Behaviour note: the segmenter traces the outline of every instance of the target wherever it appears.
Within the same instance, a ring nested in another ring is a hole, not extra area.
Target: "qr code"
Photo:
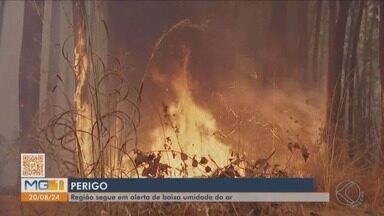
[[[21,177],[45,177],[45,154],[41,153],[22,153],[21,156]]]

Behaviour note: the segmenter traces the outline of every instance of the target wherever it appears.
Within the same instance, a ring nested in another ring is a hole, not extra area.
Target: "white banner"
[[[178,193],[163,193],[165,192],[157,193],[144,193],[128,192],[124,193],[104,192],[92,192],[88,193],[76,192],[70,192],[68,195],[68,201],[71,202],[329,202],[330,197],[329,193],[317,192],[309,192],[293,193],[289,192],[277,193],[246,192],[242,193],[192,193],[188,192]]]

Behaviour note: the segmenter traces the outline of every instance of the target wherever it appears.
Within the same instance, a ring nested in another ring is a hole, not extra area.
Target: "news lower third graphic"
[[[314,182],[312,178],[169,178],[161,179],[139,178],[127,178],[123,179],[111,178],[45,178],[45,155],[40,153],[38,154],[21,154],[21,201],[24,202],[329,202],[330,197],[328,192],[314,192]]]

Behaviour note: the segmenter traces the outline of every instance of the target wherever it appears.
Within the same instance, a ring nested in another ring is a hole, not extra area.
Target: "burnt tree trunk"
[[[0,48],[1,46],[2,31],[2,27],[4,14],[5,1],[1,1],[0,4]]]
[[[348,16],[348,12],[350,3],[349,1],[339,1],[339,8],[336,19],[336,1],[329,1],[330,6],[329,28],[328,61],[328,79],[327,88],[328,92],[327,103],[327,131],[328,141],[333,141],[341,136],[341,133],[343,125],[343,121],[344,111],[341,100],[342,92],[341,86],[342,82],[341,78],[342,76],[342,70],[344,51],[344,43],[346,28],[346,24]]]
[[[380,58],[380,71],[381,91],[381,110],[382,115],[381,130],[381,151],[383,158],[384,156],[384,1],[380,1],[380,40],[380,54],[379,52]]]
[[[336,79],[334,73],[334,67],[335,61],[334,59],[335,53],[333,50],[335,38],[336,15],[336,10],[337,6],[336,2],[332,1],[331,1],[327,4],[329,4],[329,8],[328,29],[328,69],[327,92],[327,111],[326,115],[327,127],[327,138],[329,142],[333,137],[333,131],[335,115],[332,109],[333,105],[334,95],[333,95],[335,91],[334,88],[335,83],[336,85]]]
[[[58,77],[59,71],[59,61],[61,53],[60,44],[60,15],[61,13],[60,2],[56,1],[52,1],[52,7],[51,12],[52,10],[50,29],[50,36],[49,59],[48,77],[47,94],[47,109],[48,107],[47,119],[51,118],[55,114],[55,110],[54,105],[56,105],[56,97],[55,90],[57,86]]]
[[[314,39],[313,52],[313,75],[312,79],[310,83],[313,85],[316,85],[317,88],[320,79],[319,70],[319,55],[320,35],[321,28],[322,10],[322,2],[323,1],[319,0],[316,2],[316,6],[317,12],[316,10],[315,27]]]
[[[355,97],[355,88],[357,81],[357,54],[357,48],[359,40],[360,29],[364,5],[362,1],[359,1],[355,3],[353,14],[351,17],[352,20],[350,28],[350,36],[349,40],[346,65],[346,70],[345,82],[347,87],[348,95],[347,110],[348,108],[348,126],[347,130],[350,150],[350,154],[352,157],[356,149],[356,145],[362,145],[354,141],[360,135],[354,133],[355,118],[354,117],[356,112],[361,112],[361,110],[355,109],[355,104],[357,104],[361,98]]]
[[[297,39],[298,37],[297,46],[297,53],[295,57],[293,57],[297,60],[295,62],[295,66],[298,70],[299,78],[299,80],[304,81],[304,87],[309,87],[307,85],[310,80],[311,75],[308,70],[307,72],[308,62],[308,43],[309,39],[308,30],[308,5],[309,3],[305,1],[301,2],[300,3],[298,9],[298,19],[297,26],[298,24]]]
[[[85,2],[80,0],[76,0],[72,1],[73,17],[74,45],[74,60],[75,82],[74,104],[78,113],[75,119],[76,126],[77,144],[76,148],[78,167],[81,176],[87,176],[86,171],[86,165],[91,163],[92,159],[91,157],[92,152],[90,149],[90,139],[88,135],[82,132],[83,131],[90,132],[89,123],[86,118],[89,118],[88,89],[87,85],[88,81],[89,64],[87,56],[87,47],[88,43],[87,36],[86,11]]]
[[[263,84],[269,87],[276,85],[277,78],[284,80],[286,74],[285,71],[286,66],[288,63],[286,60],[287,54],[286,50],[287,45],[286,41],[287,33],[285,26],[286,18],[286,6],[287,2],[281,1],[271,1],[271,17],[268,43],[266,64],[266,68],[262,77]]]
[[[365,41],[364,46],[364,55],[362,72],[366,76],[364,81],[364,85],[367,86],[364,96],[365,99],[363,108],[366,114],[364,117],[365,121],[359,124],[366,125],[365,129],[365,133],[366,137],[368,143],[375,143],[375,132],[374,126],[375,128],[374,118],[372,114],[373,97],[374,75],[374,71],[372,65],[372,59],[374,59],[373,55],[372,46],[372,41],[373,31],[374,25],[371,19],[372,19],[369,13],[369,2],[366,2],[365,23],[364,27],[365,29],[364,37]]]
[[[19,79],[19,92],[20,134],[22,140],[22,144],[25,144],[26,140],[25,139],[28,132],[31,129],[33,120],[38,111],[39,105],[40,77],[41,58],[42,40],[42,25],[44,1],[26,1],[24,5],[24,13],[23,32],[20,58]]]

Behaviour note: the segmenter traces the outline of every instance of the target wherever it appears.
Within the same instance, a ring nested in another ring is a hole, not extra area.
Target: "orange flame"
[[[180,151],[190,156],[196,156],[196,160],[201,157],[211,158],[208,163],[209,166],[214,168],[217,166],[222,167],[228,164],[228,158],[230,158],[230,148],[225,144],[215,135],[218,130],[216,125],[216,121],[213,115],[202,107],[197,104],[193,97],[189,83],[188,74],[188,67],[190,56],[190,51],[184,48],[184,59],[180,65],[175,78],[171,82],[171,90],[175,93],[176,98],[169,106],[169,119],[171,123],[171,127],[158,127],[152,131],[151,136],[153,141],[152,149],[158,150],[170,147],[175,150]],[[172,177],[181,177],[176,170],[180,170],[183,165],[183,161],[178,157],[173,157],[171,152],[168,151],[166,156],[161,159],[163,163],[169,164],[173,168]],[[190,169],[187,176],[201,176],[205,174],[205,171],[201,169]],[[189,163],[188,167],[193,167]]]

